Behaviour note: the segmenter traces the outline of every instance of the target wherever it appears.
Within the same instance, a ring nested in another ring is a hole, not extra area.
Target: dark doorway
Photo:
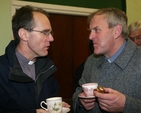
[[[60,91],[59,96],[61,96],[65,99],[73,98],[72,97],[72,96],[75,90],[74,87],[74,74],[75,70],[81,63],[85,61],[89,54],[90,53],[88,47],[88,39],[89,33],[87,29],[88,27],[87,21],[87,17],[85,16],[74,16],[70,15],[54,14],[50,14],[50,19],[52,27],[54,34],[54,41],[55,42],[51,43],[51,46],[49,50],[49,55],[57,67],[58,69],[55,73],[54,75],[55,77],[58,81],[60,85]]]

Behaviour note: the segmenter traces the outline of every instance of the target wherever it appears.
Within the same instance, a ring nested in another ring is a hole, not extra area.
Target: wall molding
[[[76,15],[87,16],[92,12],[98,10],[96,9],[89,8],[77,7],[70,6],[58,5],[49,4],[41,3],[29,2],[23,1],[11,0],[11,18],[14,13],[15,13],[16,9],[17,9],[25,5],[28,5],[37,6],[44,9],[45,10],[50,13],[63,14],[72,15]]]

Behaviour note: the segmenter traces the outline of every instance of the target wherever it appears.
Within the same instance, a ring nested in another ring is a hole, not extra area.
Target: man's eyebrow
[[[96,26],[92,29],[98,29],[100,27]]]
[[[141,35],[139,33],[139,35],[132,37],[128,36],[131,38],[133,38],[140,37]]]
[[[129,38],[133,38],[135,37],[130,37],[129,35]]]
[[[96,26],[92,28],[89,30],[93,30],[98,29],[98,26]]]

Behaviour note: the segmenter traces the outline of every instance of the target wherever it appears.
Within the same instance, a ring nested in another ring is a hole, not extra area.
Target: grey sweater
[[[123,113],[141,113],[141,48],[136,46],[131,40],[127,40],[127,43],[125,47],[121,53],[115,60],[114,62],[110,63],[107,60],[106,61],[104,56],[98,57],[99,58],[94,57],[94,55],[89,56],[85,64],[84,70],[81,78],[79,81],[80,86],[85,83],[90,82],[96,82],[100,85],[102,86],[111,88],[116,90],[126,95],[126,101]],[[82,106],[81,108],[78,104],[78,94],[83,91],[81,87],[77,87],[76,91],[73,96],[73,105],[75,112],[76,113],[106,113],[106,112],[101,110],[98,104],[97,102],[96,105],[91,111],[86,111]]]

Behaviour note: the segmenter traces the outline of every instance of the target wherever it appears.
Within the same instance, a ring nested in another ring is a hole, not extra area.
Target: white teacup
[[[45,101],[41,101],[40,106],[45,110],[49,111],[51,113],[61,113],[62,111],[62,97],[51,97],[53,98],[47,98],[45,103]],[[43,103],[44,104],[48,107],[47,108],[43,107]]]
[[[83,90],[85,95],[86,95],[86,97],[94,96],[93,92],[94,94],[94,89],[97,89],[98,85],[98,83],[86,83],[82,85]]]

